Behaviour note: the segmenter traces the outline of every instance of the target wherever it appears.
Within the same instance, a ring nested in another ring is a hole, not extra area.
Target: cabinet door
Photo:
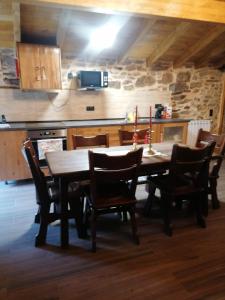
[[[121,127],[119,126],[103,126],[101,127],[89,127],[73,128],[69,128],[67,131],[68,135],[67,136],[67,146],[68,150],[69,150],[73,149],[72,140],[72,135],[93,136],[100,134],[109,134],[109,146],[118,146],[119,144],[119,137],[118,132]]]
[[[50,47],[40,46],[39,50],[40,52],[40,66],[41,70],[42,86],[43,89],[61,89],[61,62],[60,49],[55,47]]]
[[[41,89],[42,87],[40,63],[39,49],[40,48],[35,45],[25,44],[23,44],[22,43],[17,45],[18,54],[20,70],[20,85],[21,89]]]
[[[187,123],[168,123],[166,124],[161,124],[160,127],[160,134],[161,142],[168,142],[181,143],[185,144],[186,143],[187,135]]]
[[[22,143],[27,137],[27,131],[0,131],[0,167],[1,165],[0,172],[0,180],[15,180],[31,178],[31,174],[28,165],[25,160],[23,156],[21,151]]]
[[[154,143],[158,142],[158,134],[159,128],[157,124],[153,124],[152,127],[152,143]],[[129,124],[125,125],[122,125],[121,128],[123,130],[132,131],[134,130],[134,126]],[[149,125],[147,124],[138,124],[137,129],[139,130],[148,129]]]

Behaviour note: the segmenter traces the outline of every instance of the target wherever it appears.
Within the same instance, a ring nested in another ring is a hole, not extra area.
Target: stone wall
[[[222,77],[222,73],[218,70],[206,68],[202,69],[195,69],[193,68],[189,70],[175,70],[174,74],[176,78],[175,82],[170,85],[171,95],[171,100],[173,109],[173,113],[174,117],[180,117],[196,119],[212,119],[212,131],[216,131],[218,124],[218,116],[220,109],[220,104],[223,85]],[[211,117],[210,112],[212,115]]]
[[[152,70],[146,66],[145,61],[129,61],[123,64],[117,64],[113,62],[106,62],[90,63],[70,57],[62,57],[62,66],[63,90],[56,94],[50,94],[42,92],[24,92],[14,89],[6,89],[0,88],[0,111],[6,115],[10,121],[54,120],[87,119],[121,118],[125,117],[126,112],[133,111],[135,105],[138,105],[139,117],[148,117],[149,105],[153,107],[157,103],[166,104],[172,106],[173,112],[173,117],[189,118],[194,119],[211,119],[213,131],[217,128],[217,118],[220,108],[220,101],[222,90],[222,73],[217,70],[209,68],[196,69],[191,66],[178,69],[174,69],[170,66],[156,70]],[[72,79],[68,79],[68,73],[72,71],[75,73],[80,70],[107,70],[109,73],[109,87],[100,91],[79,91],[76,82],[76,78]],[[92,112],[86,111],[86,106],[95,106],[95,111]],[[213,110],[213,116],[209,117],[210,110]]]
[[[81,61],[77,65],[76,61],[70,58],[63,59],[63,65],[68,67],[64,69],[64,88],[68,87],[68,83],[66,76],[68,69],[75,72],[82,68],[87,69],[100,69],[109,71],[109,88],[119,91],[145,91],[146,94],[153,92],[160,94],[157,100],[149,98],[149,104],[153,105],[157,102],[165,104],[171,105],[173,110],[173,117],[197,119],[211,119],[213,131],[217,128],[217,118],[220,107],[220,101],[222,90],[222,72],[216,69],[208,68],[195,69],[193,66],[175,69],[171,66],[167,66],[166,70],[152,70],[146,66],[145,62],[141,61],[131,61],[126,64],[119,65],[107,63],[99,65],[91,65]],[[162,93],[167,96],[166,99],[162,97]],[[212,114],[210,117],[210,110]]]

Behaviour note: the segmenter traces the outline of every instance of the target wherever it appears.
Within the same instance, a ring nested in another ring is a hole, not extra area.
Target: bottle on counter
[[[170,119],[172,116],[172,107],[165,105],[162,113],[162,119]]]

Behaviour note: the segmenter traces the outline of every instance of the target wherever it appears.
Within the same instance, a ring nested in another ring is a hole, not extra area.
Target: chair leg
[[[95,212],[93,208],[91,215],[91,234],[92,248],[92,252],[96,252],[96,221],[97,217]]]
[[[199,203],[201,210],[201,214],[203,214],[206,218],[208,215],[208,194],[209,193],[205,192],[203,193],[202,193],[199,202],[200,200],[200,205]]]
[[[40,225],[38,234],[36,236],[35,240],[35,244],[36,248],[38,246],[44,245],[46,243],[46,239],[48,226],[49,221],[48,219],[50,207],[50,205],[43,205],[41,206],[40,207]]]
[[[150,215],[153,203],[153,201],[156,189],[155,185],[151,184],[151,181],[149,184],[148,195],[148,197],[144,207],[144,216],[146,216],[146,217]]]
[[[122,212],[122,218],[123,222],[127,223],[128,219],[127,212],[126,210]]]
[[[83,201],[83,224],[86,235],[87,237],[87,229],[89,225],[89,218],[91,214],[91,213],[88,201],[86,201],[88,200],[84,198]]]
[[[84,199],[83,197],[79,199],[76,199],[74,207],[74,213],[77,230],[78,236],[80,238],[86,238],[87,236],[86,227],[84,223],[84,214],[83,207],[84,203]]]
[[[172,231],[172,227],[170,215],[171,214],[170,209],[171,211],[171,205],[172,201],[167,196],[162,193],[161,198],[161,207],[163,219],[164,225],[164,231],[166,235],[171,236],[172,236],[173,232]]]
[[[133,238],[136,244],[139,245],[140,243],[140,242],[137,232],[137,224],[135,214],[135,207],[130,207],[129,209],[130,217],[131,221],[132,231]]]
[[[35,214],[34,223],[39,224],[40,222],[40,208],[39,206],[37,213]]]
[[[213,209],[217,209],[221,206],[220,205],[217,193],[217,179],[215,178],[211,179],[210,180],[210,188],[212,199],[212,207]]]
[[[204,192],[204,195],[200,195],[200,197],[197,196],[195,200],[196,213],[197,223],[200,227],[205,228],[206,228],[206,223],[202,213],[202,202],[201,197],[207,197],[207,194],[206,196]]]

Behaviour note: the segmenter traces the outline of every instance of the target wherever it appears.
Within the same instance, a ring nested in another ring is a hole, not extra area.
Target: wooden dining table
[[[48,152],[45,154],[47,163],[52,177],[58,180],[60,187],[60,197],[62,213],[61,214],[61,247],[67,247],[69,243],[68,222],[67,214],[68,202],[67,198],[68,190],[68,184],[73,181],[80,181],[89,179],[89,173],[88,150],[92,150],[95,152],[101,152],[111,155],[121,155],[125,154],[129,151],[132,151],[132,146],[120,146],[105,148],[81,149],[77,150]],[[140,176],[155,174],[164,170],[168,169],[170,162],[173,143],[159,143],[153,144],[153,148],[157,151],[156,155],[150,156],[147,153],[148,145],[138,145],[138,147],[142,147],[144,148],[141,166],[140,165],[139,172]],[[82,226],[79,220],[79,216],[77,216],[76,222],[78,234],[79,237],[82,237]]]

